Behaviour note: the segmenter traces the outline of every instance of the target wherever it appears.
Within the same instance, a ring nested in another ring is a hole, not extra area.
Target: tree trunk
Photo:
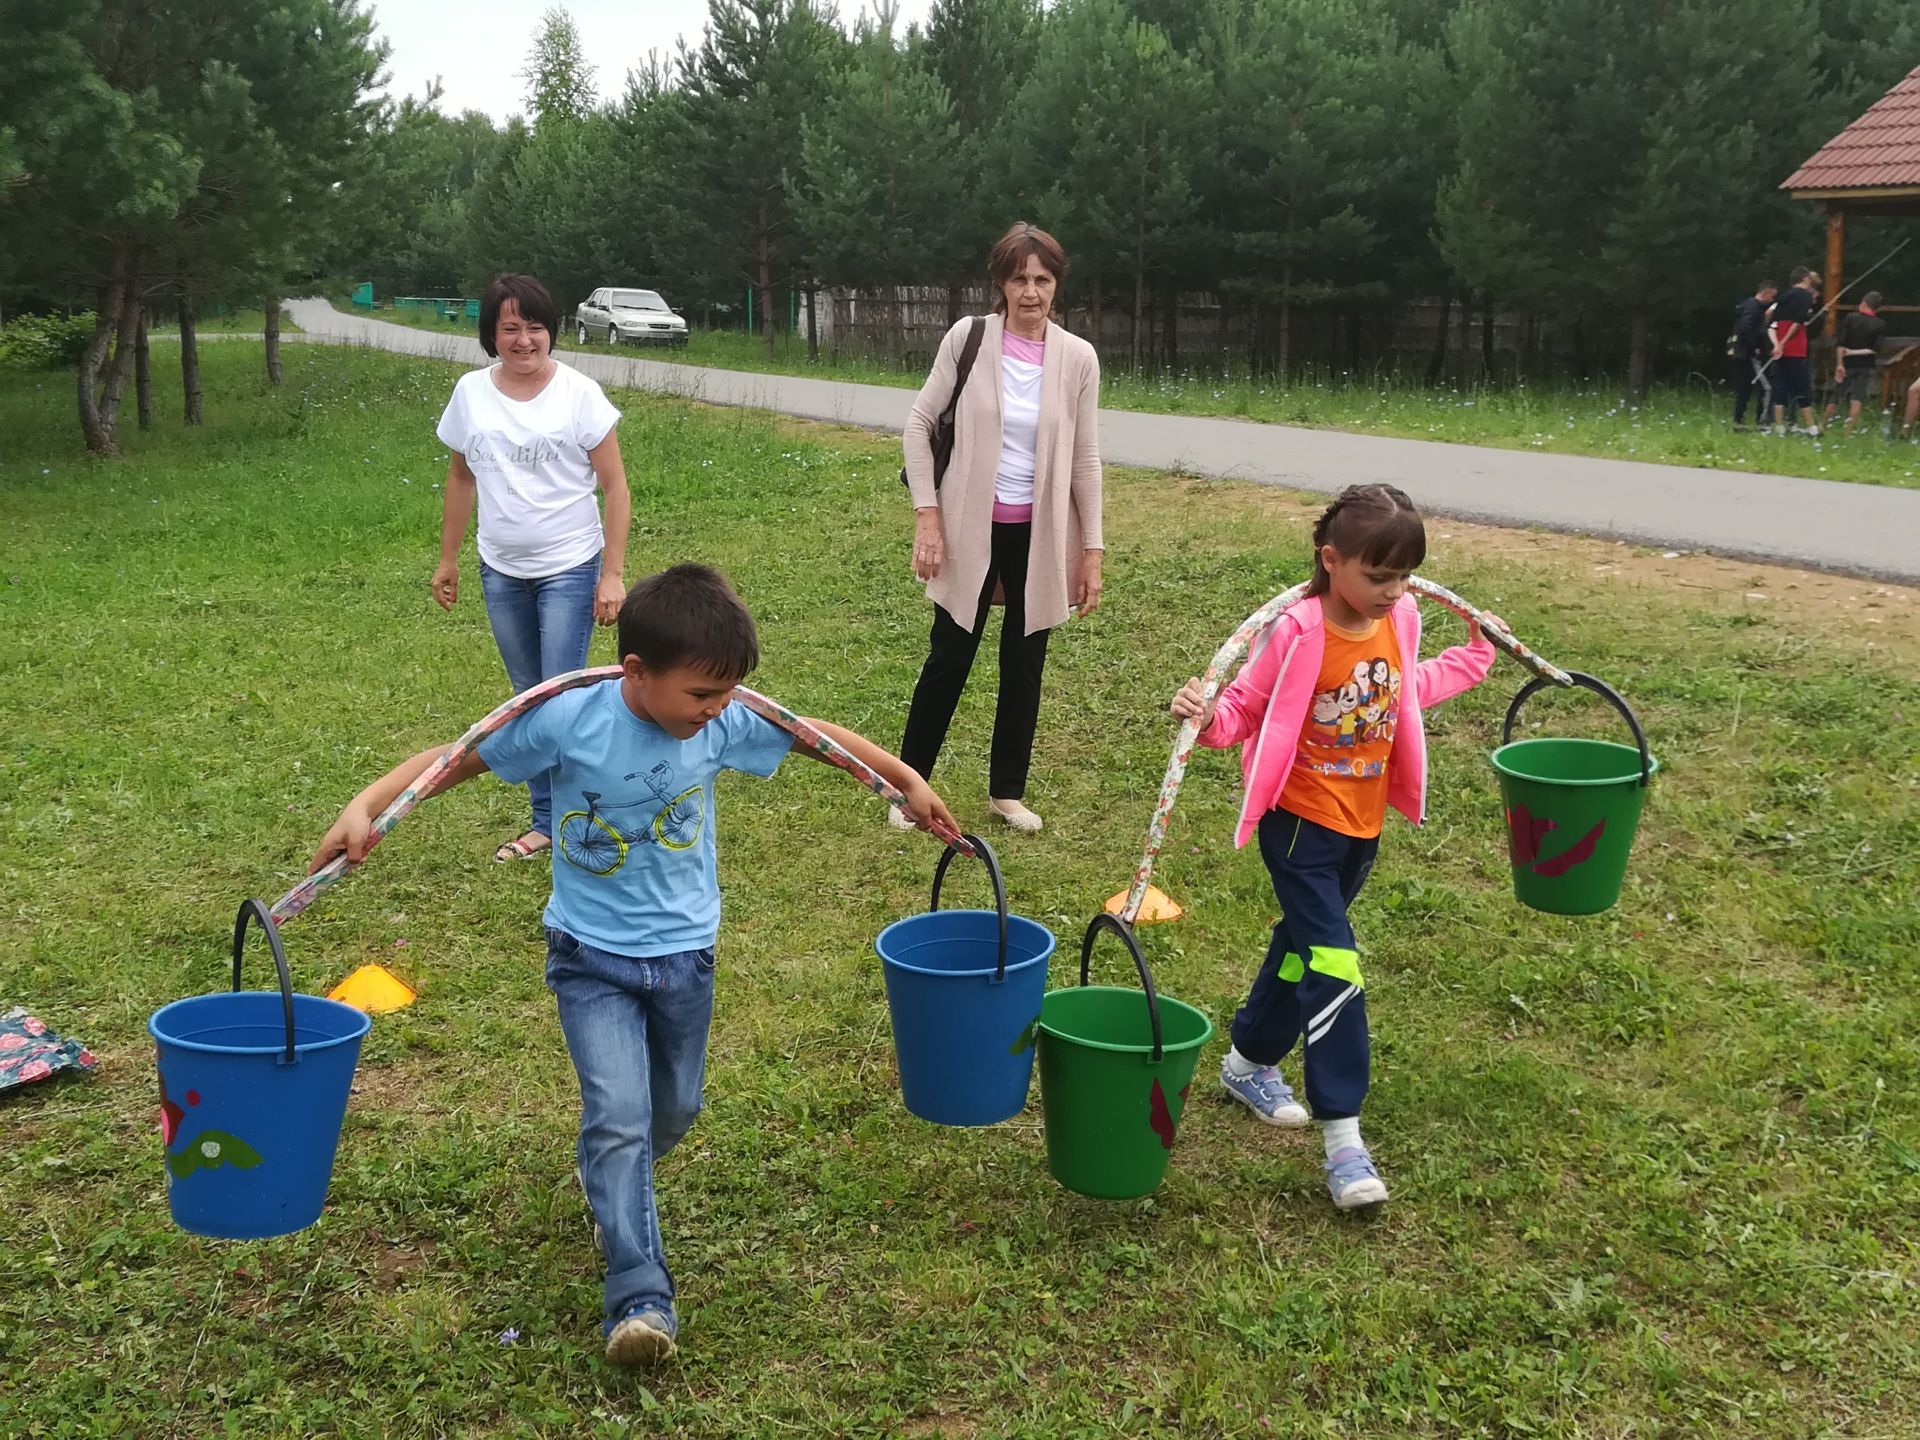
[[[1222,295],[1218,300],[1216,346],[1223,368],[1228,363],[1226,358],[1230,341],[1230,322],[1228,302]]]
[[[96,321],[93,335],[81,357],[77,375],[77,393],[79,416],[85,442],[89,450],[102,454],[112,454],[115,450],[115,438],[112,424],[101,412],[97,395],[100,373],[107,356],[127,286],[125,249],[116,252],[109,269],[107,282],[98,289],[96,296]]]
[[[270,294],[265,301],[265,316],[264,333],[266,372],[269,383],[276,386],[282,383],[282,372],[280,354],[280,295]]]
[[[1453,297],[1450,292],[1443,295],[1442,305],[1433,348],[1426,371],[1426,382],[1429,386],[1437,384],[1445,374]]]
[[[1575,320],[1573,328],[1573,359],[1575,378],[1585,380],[1589,372],[1585,322],[1583,316]]]
[[[1103,337],[1103,306],[1102,283],[1097,276],[1091,283],[1089,294],[1089,301],[1091,332],[1090,340],[1098,353]]]
[[[143,303],[139,307],[134,356],[137,415],[139,429],[146,430],[153,428],[154,420],[152,383],[146,307]]]
[[[962,285],[950,282],[947,287],[947,326],[950,330],[961,319],[962,297]]]
[[[818,363],[819,351],[817,299],[818,285],[810,282],[806,288],[806,308],[808,331],[808,350],[810,363]]]
[[[1463,351],[1463,379],[1471,383],[1474,365],[1474,349],[1472,341],[1473,321],[1474,317],[1473,298],[1470,294],[1462,297],[1461,310],[1461,347]]]
[[[130,282],[122,291],[112,356],[103,378],[98,404],[98,413],[102,425],[110,437],[117,437],[117,422],[126,382],[132,369],[140,305],[134,295],[135,285]]]
[[[1130,332],[1130,364],[1136,372],[1140,367],[1140,347],[1145,295],[1143,259],[1137,250],[1134,274],[1134,288]]]
[[[1283,267],[1282,286],[1282,301],[1280,314],[1277,363],[1279,376],[1284,385],[1289,376],[1292,320],[1292,288],[1293,264],[1290,259]]]
[[[771,279],[771,221],[767,204],[763,200],[759,210],[759,221],[756,238],[756,277],[761,303],[761,326],[765,358],[771,362],[775,355],[775,325],[773,311],[773,289]]]
[[[1483,297],[1483,310],[1481,322],[1481,343],[1483,372],[1491,379],[1495,368],[1495,305],[1492,296]]]
[[[1643,401],[1647,392],[1650,338],[1650,316],[1645,310],[1636,310],[1632,315],[1630,327],[1627,387],[1629,397],[1636,403]]]
[[[191,292],[187,291],[181,298],[178,307],[180,339],[184,422],[191,427],[202,424],[202,396],[198,358],[196,320]]]

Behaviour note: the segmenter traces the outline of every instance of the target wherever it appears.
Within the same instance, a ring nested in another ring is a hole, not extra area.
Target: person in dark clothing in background
[[[1836,390],[1826,409],[1822,428],[1831,428],[1838,407],[1843,399],[1849,404],[1845,432],[1851,435],[1860,417],[1863,405],[1875,376],[1879,348],[1887,333],[1887,323],[1876,313],[1883,297],[1876,291],[1865,294],[1858,310],[1846,315],[1838,325],[1835,379]]]
[[[1778,293],[1778,286],[1771,280],[1763,280],[1751,295],[1737,303],[1734,310],[1733,325],[1727,344],[1730,378],[1735,397],[1733,423],[1735,430],[1744,429],[1746,412],[1750,399],[1754,402],[1756,422],[1764,428],[1768,417],[1770,382],[1765,365],[1772,351],[1766,323],[1767,312]]]
[[[1822,328],[1817,299],[1822,277],[1804,266],[1793,270],[1790,288],[1777,299],[1770,316],[1773,340],[1771,368],[1774,434],[1786,434],[1786,410],[1796,409],[1800,421],[1793,433],[1818,437],[1812,409],[1813,393],[1808,357],[1808,340]]]

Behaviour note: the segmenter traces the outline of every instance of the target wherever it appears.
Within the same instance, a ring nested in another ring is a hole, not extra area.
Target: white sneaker
[[[1043,820],[1017,799],[991,799],[990,807],[994,814],[1012,829],[1026,833],[1039,832],[1043,827]]]
[[[887,822],[893,829],[904,831],[910,831],[916,828],[913,823],[899,807],[889,804],[887,808]]]

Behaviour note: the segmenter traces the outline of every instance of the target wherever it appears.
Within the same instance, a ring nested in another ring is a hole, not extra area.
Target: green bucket
[[[1637,746],[1579,738],[1511,739],[1522,703],[1553,681],[1534,679],[1516,695],[1505,717],[1501,745],[1490,758],[1500,778],[1516,898],[1531,908],[1555,914],[1580,915],[1602,912],[1617,903],[1650,779],[1659,768],[1636,716],[1618,692],[1591,675],[1569,672],[1574,683],[1606,698],[1628,722]]]
[[[1198,1009],[1156,993],[1145,959],[1129,926],[1111,914],[1096,915],[1083,938],[1079,987],[1057,989],[1045,995],[1036,1029],[1042,1106],[1049,1171],[1064,1188],[1099,1199],[1129,1199],[1152,1193],[1164,1178],[1200,1049],[1212,1035],[1212,1023]],[[1132,954],[1143,989],[1089,985],[1091,948],[1102,929],[1114,930]]]

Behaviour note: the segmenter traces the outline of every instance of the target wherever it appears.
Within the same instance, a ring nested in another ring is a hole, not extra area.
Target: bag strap
[[[958,360],[955,386],[941,417],[941,422],[945,427],[953,424],[958,401],[972,369],[981,344],[986,321],[984,316],[976,316],[971,319],[969,332]]]

